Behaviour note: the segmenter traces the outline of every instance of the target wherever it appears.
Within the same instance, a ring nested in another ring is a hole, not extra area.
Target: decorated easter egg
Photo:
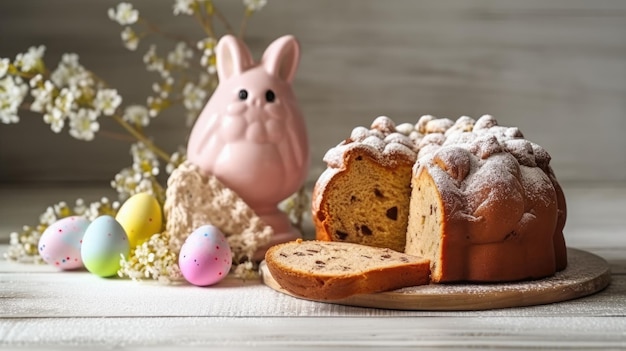
[[[193,231],[188,237],[182,246],[179,256],[179,264],[180,270],[185,279],[192,284],[199,286],[205,286],[214,284],[225,278],[231,268],[232,262],[232,253],[227,241],[223,234],[217,227],[210,225],[204,225]]]
[[[154,234],[161,232],[162,222],[162,214],[161,207],[155,197],[147,193],[139,193],[132,196],[125,201],[120,208],[115,218],[123,227],[128,237],[131,249],[147,240]]]
[[[111,216],[105,215],[97,218],[88,226],[85,232],[81,249],[81,255],[85,268],[92,273],[102,277],[107,277],[115,275],[120,268],[120,263],[121,255],[128,257],[130,249],[128,239],[122,226]]]
[[[90,223],[86,218],[79,216],[70,216],[59,220],[47,227],[41,236],[38,245],[39,254],[46,263],[63,270],[70,270],[80,268],[84,265],[81,256],[81,245],[84,234]]]

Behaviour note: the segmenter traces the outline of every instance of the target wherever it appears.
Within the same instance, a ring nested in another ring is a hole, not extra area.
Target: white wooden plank
[[[446,312],[413,312],[349,307],[301,300],[274,291],[257,280],[244,282],[234,279],[228,279],[216,286],[203,288],[188,285],[164,286],[151,282],[138,283],[123,279],[103,279],[86,272],[66,272],[57,274],[43,273],[0,273],[0,316],[16,318],[33,317],[150,317],[173,316],[257,317],[302,316],[445,316]],[[453,312],[458,316],[553,316],[557,315],[582,316],[626,316],[626,276],[615,275],[607,289],[591,296],[565,302],[532,307],[463,312]]]
[[[180,318],[40,318],[8,320],[0,320],[0,346],[26,347],[30,350],[34,349],[95,346],[99,348],[133,350],[172,350],[182,346],[194,348],[210,347],[223,350],[258,349],[264,350],[379,349],[391,350],[416,348],[457,349],[475,348],[520,349],[568,349],[572,350],[615,349],[626,347],[626,319],[609,317],[587,317],[513,318],[508,317],[484,318],[478,316],[458,317],[443,316],[436,318],[283,318]]]

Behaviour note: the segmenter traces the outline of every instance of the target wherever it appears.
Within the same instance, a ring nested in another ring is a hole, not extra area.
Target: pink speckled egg
[[[217,227],[210,225],[205,225],[196,229],[190,234],[181,248],[179,256],[179,264],[180,270],[185,279],[190,283],[199,286],[206,286],[215,284],[224,278],[228,273],[232,264],[232,252],[224,235]]]
[[[70,270],[83,267],[83,262],[81,258],[81,246],[83,237],[86,230],[90,223],[86,218],[78,216],[70,216],[59,220],[47,227],[41,236],[38,245],[38,250],[40,255],[46,263],[63,270]]]

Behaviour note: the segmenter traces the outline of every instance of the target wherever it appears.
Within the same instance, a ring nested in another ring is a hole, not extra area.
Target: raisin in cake
[[[299,296],[312,299],[333,300],[344,298],[357,294],[372,293],[398,289],[404,287],[429,284],[430,265],[428,260],[387,249],[349,243],[336,242],[304,241],[300,240],[272,246],[266,253],[265,260],[272,277],[285,289]]]
[[[412,181],[412,190],[406,248],[407,253],[426,257],[431,260],[431,273],[433,282],[472,281],[507,281],[547,277],[566,267],[567,262],[565,245],[562,232],[565,222],[565,198],[549,164],[550,156],[542,147],[525,139],[518,129],[499,126],[491,116],[484,116],[471,125],[471,120],[466,120],[466,127],[445,132],[422,139]]]
[[[402,128],[397,128],[391,119],[383,116],[375,119],[370,128],[358,127],[353,130],[350,137],[325,153],[324,160],[328,166],[317,181],[312,194],[312,204],[313,218],[317,240],[351,242],[403,251],[405,243],[409,206],[411,172],[416,159],[416,145],[409,135],[412,126],[402,132]]]

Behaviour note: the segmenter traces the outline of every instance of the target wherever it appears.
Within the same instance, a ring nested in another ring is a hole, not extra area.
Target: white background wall
[[[317,0],[269,0],[266,8],[251,20],[247,40],[257,59],[267,44],[280,35],[292,32],[301,40],[303,55],[295,87],[308,123],[313,155],[310,179],[315,179],[326,165],[320,160],[327,149],[347,137],[355,125],[368,125],[377,115],[387,115],[397,122],[415,122],[423,113],[446,117],[494,115],[502,125],[517,125],[528,138],[544,146],[553,155],[553,167],[561,181],[626,181],[626,2],[601,0],[509,1]],[[134,54],[123,48],[119,38],[121,27],[107,18],[106,11],[118,1],[50,0],[2,0],[0,4],[0,57],[12,57],[33,45],[45,44],[47,63],[54,68],[63,52],[78,52],[82,63],[117,88],[128,102],[144,102],[156,75],[145,72],[141,57],[148,47],[143,44]],[[18,125],[0,125],[0,182],[75,181],[109,181],[120,169],[130,165],[129,143],[99,135],[93,142],[76,141],[66,133],[53,134],[39,115],[24,113]],[[141,0],[133,2],[143,15],[169,30],[200,39],[202,32],[189,17],[171,15],[172,1]],[[174,151],[179,144],[184,144],[187,133],[183,111],[174,110],[157,118],[147,131],[165,150]],[[242,6],[239,0],[214,0],[229,18],[239,18]],[[115,123],[101,119],[101,129],[111,132],[123,132]]]

